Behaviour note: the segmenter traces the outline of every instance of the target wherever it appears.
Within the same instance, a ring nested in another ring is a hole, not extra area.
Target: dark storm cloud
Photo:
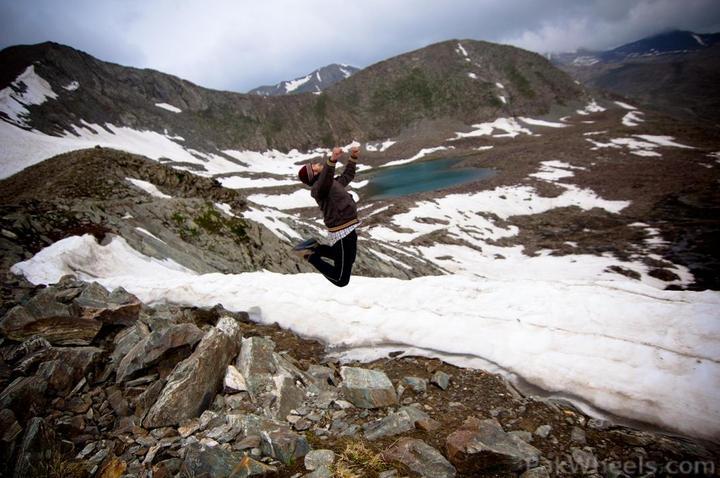
[[[307,0],[303,2],[283,0],[250,1],[244,0],[155,0],[151,1],[121,0],[0,0],[0,47],[21,43],[35,43],[50,40],[70,45],[104,60],[139,67],[149,67],[177,75],[208,87],[244,91],[253,87],[296,77],[331,62],[341,62],[363,67],[391,56],[439,41],[455,38],[470,38],[511,44],[539,52],[572,51],[578,48],[605,49],[673,28],[703,32],[720,30],[720,3],[716,0],[450,0],[443,2],[424,0]]]

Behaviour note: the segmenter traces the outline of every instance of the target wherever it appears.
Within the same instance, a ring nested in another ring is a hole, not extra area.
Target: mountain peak
[[[283,81],[274,85],[266,85],[251,90],[247,93],[265,96],[274,96],[312,92],[317,93],[324,90],[332,85],[349,77],[360,69],[346,64],[340,64],[334,63],[322,67],[313,71],[307,75],[290,80]]]

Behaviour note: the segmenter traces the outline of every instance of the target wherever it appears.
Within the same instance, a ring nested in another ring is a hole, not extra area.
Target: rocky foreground
[[[460,369],[439,361],[392,354],[390,358],[370,364],[341,364],[325,356],[323,346],[276,327],[254,324],[245,313],[231,313],[218,306],[210,310],[166,305],[149,307],[121,288],[111,292],[68,276],[52,287],[34,287],[18,278],[6,277],[2,291],[4,316],[0,320],[0,476],[97,477],[371,477],[420,476],[424,477],[665,476],[717,476],[717,447],[679,437],[629,428],[589,417],[565,401],[523,395],[502,378],[479,370]]]

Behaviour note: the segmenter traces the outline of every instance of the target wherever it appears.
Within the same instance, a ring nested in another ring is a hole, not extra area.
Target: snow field
[[[95,280],[110,289],[122,286],[148,304],[167,301],[203,307],[221,303],[229,309],[251,311],[254,317],[266,323],[276,322],[299,333],[338,345],[361,347],[400,344],[487,360],[547,390],[579,396],[598,408],[698,436],[717,439],[720,428],[720,409],[715,396],[720,383],[720,320],[720,295],[716,292],[665,291],[615,275],[614,280],[542,277],[484,278],[456,275],[425,277],[404,281],[395,279],[354,277],[350,286],[339,291],[317,274],[286,275],[263,272],[240,274],[194,274],[169,261],[160,261],[138,254],[120,237],[101,247],[90,235],[63,239],[12,269],[35,283],[53,283],[66,273],[74,273],[84,280]]]

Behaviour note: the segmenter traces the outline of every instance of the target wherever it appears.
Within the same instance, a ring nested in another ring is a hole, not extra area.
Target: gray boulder
[[[572,458],[574,463],[577,464],[583,474],[592,474],[597,473],[598,469],[598,462],[592,451],[587,451],[576,447],[572,447],[571,452]]]
[[[416,423],[420,421],[428,421],[432,420],[429,416],[417,408],[412,406],[407,406],[401,408],[398,412],[392,413],[383,418],[367,424],[363,427],[366,440],[375,440],[380,438],[400,434],[412,430],[416,428]]]
[[[416,393],[425,393],[427,390],[428,380],[423,378],[417,377],[407,376],[402,379],[400,384],[405,388],[413,390]]]
[[[454,478],[457,473],[453,465],[437,450],[419,439],[409,438],[402,438],[394,445],[389,449],[383,453],[383,458],[388,461],[397,461],[402,463],[410,469],[422,477],[433,478]]]
[[[493,467],[502,468],[508,470],[516,471],[537,466],[541,452],[517,437],[504,432],[500,425],[494,420],[480,420],[471,417],[467,419],[459,429],[447,437],[446,442],[449,459],[461,473],[471,475]]]
[[[449,387],[450,375],[444,372],[440,371],[436,371],[431,378],[430,382],[434,384],[443,390],[445,390]]]
[[[272,457],[286,465],[290,465],[296,460],[303,457],[311,450],[306,437],[286,428],[278,428],[270,431],[265,430],[260,433],[261,439],[261,450],[264,455]]]
[[[164,426],[178,425],[181,421],[199,416],[210,404],[222,386],[223,377],[227,366],[239,351],[241,336],[239,324],[232,317],[222,317],[214,328],[205,335],[190,357],[178,364],[167,378],[167,382],[157,401],[149,410],[143,422],[145,428],[154,428]]]
[[[357,407],[370,409],[394,405],[398,402],[397,395],[392,383],[384,372],[379,371],[353,367],[342,367],[341,371],[342,383],[342,390],[344,395],[347,400]]]
[[[228,478],[244,478],[254,476],[273,476],[277,475],[277,469],[257,461],[244,454],[225,450],[219,447],[203,447],[197,444],[192,444],[187,448],[180,472],[180,476],[199,477]]]
[[[524,472],[519,478],[551,478],[547,470],[543,465],[539,467],[533,468]]]
[[[202,339],[203,333],[195,324],[185,323],[171,326],[160,330],[154,331],[136,343],[119,363],[116,374],[116,381],[121,382],[129,378],[137,372],[146,368],[160,360],[165,353],[175,348],[187,345],[192,346]]]
[[[312,450],[305,455],[304,462],[305,467],[308,471],[312,471],[324,466],[329,468],[334,462],[335,458],[335,454],[332,450],[324,449],[317,450]]]
[[[272,376],[276,373],[277,369],[273,355],[275,346],[272,340],[262,337],[250,337],[242,340],[242,345],[240,353],[237,359],[236,366],[245,379],[248,389],[251,394],[257,394],[271,388],[273,384]]]

